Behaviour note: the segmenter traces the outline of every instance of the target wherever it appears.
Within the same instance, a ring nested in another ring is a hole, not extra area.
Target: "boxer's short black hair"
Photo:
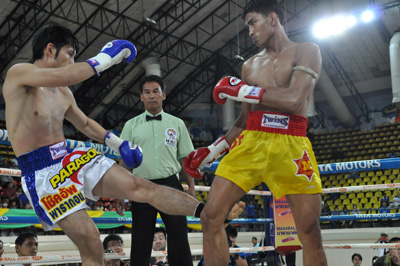
[[[284,20],[284,18],[281,6],[278,2],[277,0],[254,0],[250,2],[244,7],[244,9],[242,15],[243,20],[247,14],[248,13],[254,12],[259,13],[265,16],[267,16],[272,12],[276,13],[279,19],[281,24],[283,24]]]
[[[55,46],[56,50],[56,59],[62,47],[69,45],[75,49],[77,55],[79,50],[79,43],[77,39],[74,35],[69,29],[62,26],[56,23],[50,23],[44,27],[39,30],[35,35],[32,42],[32,49],[33,55],[32,62],[43,58],[44,54],[44,50],[49,43],[51,43]]]

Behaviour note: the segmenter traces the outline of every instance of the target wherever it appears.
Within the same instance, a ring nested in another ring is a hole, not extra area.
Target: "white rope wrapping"
[[[80,255],[48,255],[44,256],[27,256],[21,257],[11,256],[7,256],[0,258],[0,263],[6,265],[20,263],[27,264],[31,263],[35,263],[68,262],[80,262],[81,260]],[[400,243],[377,244],[361,243],[357,243],[355,244],[325,244],[322,246],[326,249],[364,249],[387,248],[400,248]],[[249,253],[270,251],[274,251],[276,249],[272,246],[267,246],[263,247],[253,247],[231,248],[229,250],[230,253]],[[123,259],[130,258],[130,254],[122,253],[117,254],[109,253],[105,253],[104,255],[106,259]],[[152,257],[163,256],[167,255],[167,251],[153,251],[151,255]],[[193,249],[191,251],[192,255],[203,255],[203,249]]]

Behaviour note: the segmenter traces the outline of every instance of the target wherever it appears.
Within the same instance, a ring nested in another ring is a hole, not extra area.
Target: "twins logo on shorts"
[[[310,183],[312,181],[312,177],[314,173],[310,159],[306,151],[304,149],[302,157],[299,159],[293,159],[293,161],[296,165],[297,167],[297,171],[296,176],[300,176],[302,175],[306,177]]]
[[[172,146],[170,147],[175,147],[176,144],[177,132],[176,130],[172,128],[168,128],[165,133],[167,137],[165,140],[165,145]]]
[[[62,163],[63,167],[57,175],[53,176],[50,180],[51,185],[55,189],[61,184],[62,184],[69,178],[73,182],[77,184],[83,185],[78,179],[78,174],[81,168],[88,163],[99,154],[94,148],[87,151],[76,151],[69,154],[63,158]]]
[[[66,147],[65,142],[61,142],[54,144],[49,147],[49,151],[53,160],[55,160],[64,156],[67,154],[67,150]]]
[[[265,127],[276,128],[284,129],[288,129],[290,117],[285,115],[267,114],[263,114],[262,123],[261,121],[261,126]]]

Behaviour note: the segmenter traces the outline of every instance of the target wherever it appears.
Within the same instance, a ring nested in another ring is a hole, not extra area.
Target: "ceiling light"
[[[370,22],[371,21],[375,18],[375,14],[372,10],[368,9],[364,11],[363,11],[361,15],[361,20],[366,23]]]
[[[156,24],[158,23],[154,20],[148,17],[145,17],[145,19],[148,23],[156,25],[154,24]]]
[[[357,20],[355,16],[349,15],[336,15],[336,16],[329,18],[323,19],[314,24],[313,30],[313,34],[318,38],[325,38],[338,35],[342,33],[349,28],[354,26],[357,22]]]

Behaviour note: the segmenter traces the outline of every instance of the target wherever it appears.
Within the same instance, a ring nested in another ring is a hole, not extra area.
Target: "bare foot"
[[[232,220],[238,217],[243,211],[246,207],[246,205],[243,201],[239,201],[241,202],[235,203],[235,204],[230,211],[227,218],[228,220]]]

